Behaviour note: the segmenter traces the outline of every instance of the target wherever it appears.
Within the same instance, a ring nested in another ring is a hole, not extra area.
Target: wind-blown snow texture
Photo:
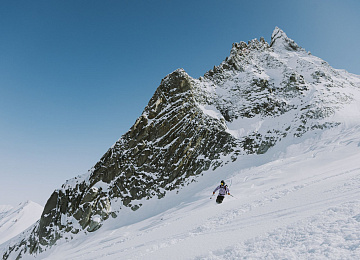
[[[264,259],[294,258],[315,259],[358,259],[360,255],[360,202],[358,189],[360,180],[360,77],[341,70],[335,70],[324,61],[312,55],[300,47],[281,30],[275,28],[270,45],[262,39],[233,44],[229,58],[199,79],[194,79],[180,69],[166,77],[142,114],[130,131],[121,138],[89,173],[69,181],[50,198],[40,221],[24,234],[6,243],[1,252],[11,260],[20,255],[31,259],[29,252],[41,259]],[[225,179],[235,197],[226,197],[223,205],[217,205],[208,197],[221,179]]]

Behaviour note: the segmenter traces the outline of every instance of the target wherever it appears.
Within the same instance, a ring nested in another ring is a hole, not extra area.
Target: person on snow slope
[[[215,195],[216,191],[219,190],[218,196],[217,197],[216,202],[220,204],[223,200],[225,195],[227,194],[230,195],[230,193],[229,189],[223,180],[222,180],[219,186],[217,186],[213,192],[213,195]]]

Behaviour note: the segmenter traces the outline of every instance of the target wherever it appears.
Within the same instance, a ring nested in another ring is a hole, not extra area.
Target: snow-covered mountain
[[[360,165],[358,161],[360,157],[360,125],[349,127],[341,127],[321,133],[300,137],[297,144],[279,144],[262,155],[247,155],[214,171],[209,170],[194,183],[186,187],[177,194],[172,192],[160,200],[154,199],[135,212],[130,211],[118,218],[108,220],[98,231],[86,234],[81,233],[71,241],[60,243],[42,254],[37,255],[36,259],[58,260],[67,259],[87,260],[144,259],[148,260],[169,259],[179,260],[188,259],[217,260],[232,259],[342,259],[353,260],[360,259]],[[221,205],[216,204],[214,199],[209,199],[213,190],[222,178],[230,187],[231,194],[236,197],[227,196]],[[24,259],[35,259],[29,256]]]
[[[0,244],[1,244],[21,233],[32,225],[38,220],[40,219],[41,214],[43,210],[42,206],[34,202],[30,201],[25,201],[27,202],[21,203],[15,207],[7,205],[0,205]]]
[[[164,259],[174,250],[186,259],[200,257],[220,260],[223,254],[236,258],[246,246],[264,248],[261,235],[274,238],[272,246],[282,243],[277,236],[285,236],[280,229],[285,224],[294,230],[288,234],[294,237],[314,219],[322,226],[320,215],[343,203],[351,201],[344,209],[346,217],[354,217],[353,229],[357,223],[358,202],[355,198],[359,168],[355,159],[359,155],[360,77],[341,70],[333,69],[329,64],[300,47],[281,30],[276,27],[269,45],[264,39],[234,43],[228,58],[198,79],[191,78],[184,70],[179,69],[165,77],[134,126],[117,141],[88,173],[68,181],[49,198],[40,221],[24,234],[9,242],[2,250],[5,259],[32,254],[51,259],[121,259],[125,258],[150,259],[160,256]],[[221,178],[232,183],[231,190],[237,196],[215,209],[208,196]],[[351,241],[345,245],[359,250]],[[246,239],[257,239],[254,243]],[[304,224],[294,225],[302,220]],[[260,220],[257,228],[255,220]],[[339,232],[340,237],[347,232]]]

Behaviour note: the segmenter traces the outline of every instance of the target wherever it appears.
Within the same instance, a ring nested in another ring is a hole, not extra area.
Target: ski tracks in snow
[[[237,200],[229,198],[221,205],[210,204],[206,207],[200,207],[199,212],[194,208],[188,212],[191,216],[177,215],[169,216],[165,223],[161,224],[158,223],[146,231],[158,239],[149,240],[136,249],[140,250],[127,255],[128,259],[163,259],[175,252],[171,259],[191,259],[194,254],[203,255],[197,259],[239,259],[264,258],[268,259],[291,258],[301,255],[308,257],[333,256],[336,260],[338,255],[344,254],[351,258],[359,253],[360,229],[360,203],[358,199],[360,194],[360,168],[355,168],[351,168],[340,172],[334,170],[332,174],[328,172],[321,172],[317,175],[304,175],[296,181],[291,179],[270,188],[264,190],[252,200],[244,199]],[[154,233],[155,226],[159,232],[167,232],[167,236],[160,236]],[[192,252],[189,248],[196,248],[197,253]],[[176,231],[172,230],[179,226],[183,227]],[[333,208],[334,204],[339,206]],[[354,213],[348,215],[349,211]]]
[[[360,201],[358,200],[334,207],[315,215],[282,228],[278,228],[272,231],[221,250],[213,251],[195,259],[207,259],[211,260],[226,259],[327,259],[359,259],[360,255],[360,214]]]
[[[208,217],[201,219],[200,224],[189,221],[183,231],[159,243],[155,242],[153,247],[140,256],[149,259],[164,257],[171,252],[165,248],[181,252],[179,259],[188,259],[193,252],[187,254],[187,246],[191,244],[197,248],[201,259],[239,259],[264,258],[268,259],[293,258],[321,259],[323,257],[337,259],[342,255],[347,259],[356,259],[360,252],[360,228],[360,199],[360,167],[356,167],[355,156],[341,160],[341,171],[337,165],[337,161],[317,168],[318,169],[294,176],[290,174],[284,179],[278,178],[277,173],[284,177],[283,173],[273,165],[268,169],[268,175],[263,176],[254,175],[254,179],[238,177],[250,182],[255,181],[258,195],[246,197],[246,191],[242,192],[243,197],[238,200],[229,199],[223,204],[214,206],[215,212],[208,212]],[[200,252],[204,250],[212,251],[206,255]],[[316,167],[309,162],[309,167]],[[206,248],[200,244],[205,242]],[[283,168],[284,164],[278,166]],[[275,186],[272,180],[276,182]]]
[[[244,169],[239,172],[233,171],[231,191],[238,199],[227,196],[223,204],[218,205],[213,200],[209,200],[208,194],[212,189],[200,191],[201,199],[194,199],[183,203],[160,214],[136,223],[112,230],[101,230],[89,235],[85,242],[64,244],[48,254],[49,259],[72,259],[76,260],[107,259],[210,259],[360,259],[360,169],[358,161],[360,157],[359,138],[329,150],[313,147],[301,155],[280,159],[254,167]]]

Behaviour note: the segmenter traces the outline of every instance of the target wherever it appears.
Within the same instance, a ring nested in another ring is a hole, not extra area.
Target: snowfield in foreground
[[[360,259],[360,126],[349,126],[330,130],[318,135],[307,136],[280,143],[266,154],[246,156],[213,172],[209,170],[193,184],[185,187],[176,194],[169,194],[162,200],[154,199],[135,212],[127,212],[117,218],[106,221],[104,227],[94,233],[80,234],[70,241],[59,241],[58,245],[40,255],[36,259],[84,259],[256,259]],[[223,204],[217,205],[214,199],[209,199],[213,190],[222,178],[226,181],[234,198],[227,195]],[[26,255],[23,259],[35,259]],[[296,139],[298,143],[291,144]]]

